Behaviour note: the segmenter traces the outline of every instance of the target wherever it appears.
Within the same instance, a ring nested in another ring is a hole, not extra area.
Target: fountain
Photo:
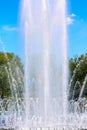
[[[52,2],[51,0],[45,1],[47,0],[38,0],[38,4],[36,1],[28,0],[23,0],[22,5],[22,25],[24,34],[25,52],[25,95],[26,117],[26,126],[31,127],[28,120],[30,120],[34,117],[36,112],[37,117],[41,118],[42,121],[40,125],[44,126],[45,127],[53,126],[56,122],[56,117],[57,115],[62,118],[63,118],[62,121],[58,122],[61,125],[66,125],[66,121],[65,120],[67,112],[67,95],[68,95],[67,91],[68,75],[67,48],[67,44],[66,39],[67,41],[66,26],[66,4],[65,0],[61,0]],[[35,112],[29,112],[32,111],[29,107],[28,101],[31,97],[33,101],[35,96],[39,101],[38,112],[34,111]],[[38,124],[35,126],[38,127]],[[59,105],[61,102],[61,106]]]
[[[68,66],[67,49],[67,45],[66,12],[66,0],[37,0],[39,1],[33,0],[21,0],[21,26],[23,34],[23,39],[25,46],[25,61],[24,90],[23,97],[19,98],[17,93],[18,83],[14,77],[11,68],[9,61],[8,63],[9,69],[4,68],[8,75],[10,87],[12,91],[12,96],[10,99],[6,99],[0,100],[0,128],[6,130],[4,129],[13,130],[83,130],[87,129],[87,102],[86,98],[82,98],[82,96],[85,86],[87,79],[86,75],[78,100],[74,100],[75,90],[79,85],[81,87],[78,80],[73,88],[72,100],[68,101],[68,90],[70,88],[77,70],[80,63],[77,66],[72,77],[68,88]],[[18,78],[18,80],[22,85],[23,81],[23,76],[18,67],[16,67],[15,72]],[[7,56],[4,50],[6,60]]]

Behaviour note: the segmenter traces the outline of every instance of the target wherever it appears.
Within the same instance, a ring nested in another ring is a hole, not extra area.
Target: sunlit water
[[[23,0],[22,7],[22,25],[24,34],[25,52],[25,94],[26,116],[25,116],[27,124],[25,124],[30,126],[28,119],[29,120],[30,120],[35,116],[41,118],[43,121],[43,126],[47,126],[53,124],[54,121],[57,115],[61,117],[65,119],[60,122],[61,123],[66,123],[65,118],[66,118],[67,110],[67,86],[68,76],[67,49],[67,44],[66,23],[66,4],[65,0],[54,1],[48,0],[41,0],[35,1],[27,0]],[[39,102],[38,111],[36,111],[30,112],[29,104],[28,102],[30,98],[35,99],[33,98],[38,98]],[[58,106],[55,110],[55,104]],[[56,101],[58,104],[55,103]],[[53,100],[54,102],[51,101]]]
[[[23,98],[19,98],[17,90],[18,84],[12,73],[11,68],[8,62],[9,68],[8,77],[11,77],[10,87],[12,91],[12,98],[8,99],[0,100],[0,124],[1,128],[20,130],[56,130],[54,129],[61,130],[77,130],[83,128],[83,129],[87,128],[87,116],[86,118],[87,110],[87,100],[81,97],[84,89],[87,78],[87,75],[84,81],[80,95],[78,101],[72,100],[68,102],[68,70],[67,47],[67,31],[66,26],[67,28],[66,17],[66,0],[21,0],[21,26],[23,34],[22,34],[24,42],[25,52],[25,66],[24,87]],[[22,77],[18,79],[22,84],[23,77],[21,73],[19,68],[16,67],[16,71],[17,77]],[[75,70],[69,86],[70,87],[78,67]],[[5,52],[6,59],[7,57]]]

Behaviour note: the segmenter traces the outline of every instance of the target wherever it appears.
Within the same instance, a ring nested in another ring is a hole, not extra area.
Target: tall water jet
[[[43,17],[43,47],[44,45],[43,50],[43,58],[44,64],[43,62],[44,66],[44,110],[45,118],[44,116],[45,120],[45,124],[47,119],[49,107],[49,43],[50,45],[49,41],[50,43],[49,38],[49,32],[50,34],[49,30],[48,17],[47,7],[46,0],[43,0],[42,3],[42,8],[43,10],[42,11],[43,15],[42,13]]]
[[[25,93],[24,91],[25,95],[24,93],[25,108],[25,116],[26,120],[25,118],[26,122],[26,125],[28,128],[29,124],[30,113],[29,104],[29,100],[30,94],[29,90],[30,82],[30,74],[29,76],[30,70],[30,69],[29,65],[30,67],[29,62],[30,62],[29,59],[29,53],[28,55],[30,43],[28,40],[28,37],[30,37],[30,30],[32,30],[32,18],[31,5],[30,0],[23,0],[22,7],[22,18],[21,18],[23,22],[22,24],[24,33],[23,32],[24,37],[25,47],[25,79],[24,77],[25,83],[24,81],[25,91],[24,89]]]
[[[62,21],[61,19],[62,23],[62,44],[61,42],[62,46],[62,49],[63,47],[62,52],[62,57],[63,57],[62,61],[63,59],[62,64],[63,65],[62,68],[63,66],[62,73],[63,73],[62,77],[63,81],[62,80],[63,85],[62,83],[63,91],[63,114],[66,119],[67,114],[67,110],[68,106],[67,97],[68,93],[67,93],[68,79],[68,65],[67,50],[67,35],[66,20],[66,0],[62,0],[64,1],[61,1],[61,5],[62,9],[61,14],[62,12]]]
[[[39,125],[48,126],[55,125],[55,123],[61,124],[65,124],[66,120],[65,120],[67,112],[67,94],[68,70],[67,53],[66,24],[66,1],[64,0],[54,1],[54,2],[50,0],[46,1],[47,0],[38,0],[38,2],[31,0],[23,0],[22,3],[22,25],[24,34],[25,52],[25,95],[24,93],[25,100],[25,104],[26,108],[25,108],[27,127],[33,126],[31,125],[33,124],[28,124],[29,120],[31,120],[35,117],[40,119],[41,117],[41,124],[39,121]],[[31,101],[33,102],[33,107],[31,102]],[[61,107],[60,105],[61,102]],[[64,118],[63,120],[61,119]]]

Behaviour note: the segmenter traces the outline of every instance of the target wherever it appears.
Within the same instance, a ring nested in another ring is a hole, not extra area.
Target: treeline
[[[20,96],[18,97],[22,96],[23,86],[23,65],[20,59],[17,55],[15,55],[12,53],[6,53],[0,52],[0,96],[3,100],[3,98],[7,98],[12,96],[15,97]]]
[[[2,99],[5,98],[13,97],[15,98],[19,98],[23,96],[24,82],[24,70],[23,65],[20,58],[16,55],[12,53],[6,53],[0,52],[0,96]],[[69,75],[70,75],[68,88],[69,92],[69,100],[73,99],[77,100],[79,97],[83,84],[86,85],[84,86],[84,90],[82,94],[82,97],[87,97],[87,80],[84,84],[84,80],[86,80],[87,71],[87,54],[83,55],[82,55],[78,57],[77,56],[73,58],[69,59]]]
[[[69,99],[73,99],[77,100],[79,98],[81,90],[82,90],[82,86],[84,86],[84,89],[82,93],[81,97],[87,97],[87,80],[86,82],[87,78],[86,79],[87,75],[87,54],[85,54],[78,57],[79,56],[77,56],[73,58],[72,57],[69,61],[70,74],[69,85]]]

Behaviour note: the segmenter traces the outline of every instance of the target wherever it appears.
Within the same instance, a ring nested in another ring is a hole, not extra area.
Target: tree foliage
[[[70,75],[70,79],[73,79],[71,80],[70,81],[70,92],[69,90],[70,96],[70,100],[72,98],[73,92],[74,90],[75,92],[74,97],[77,98],[78,98],[83,84],[86,76],[87,74],[87,54],[83,55],[79,56],[81,57],[75,57],[70,59],[69,61]],[[87,82],[85,85],[84,93],[83,91],[83,96],[87,96],[87,92],[86,87],[87,89]],[[79,84],[79,87],[76,87],[77,82],[79,82],[80,86]]]
[[[23,85],[22,87],[23,83],[23,67],[22,63],[20,59],[17,55],[15,55],[12,53],[6,53],[0,52],[0,94],[1,98],[3,98],[13,96],[15,97],[16,95],[16,91],[20,93],[21,94],[22,93]],[[20,89],[20,92],[19,91]]]

